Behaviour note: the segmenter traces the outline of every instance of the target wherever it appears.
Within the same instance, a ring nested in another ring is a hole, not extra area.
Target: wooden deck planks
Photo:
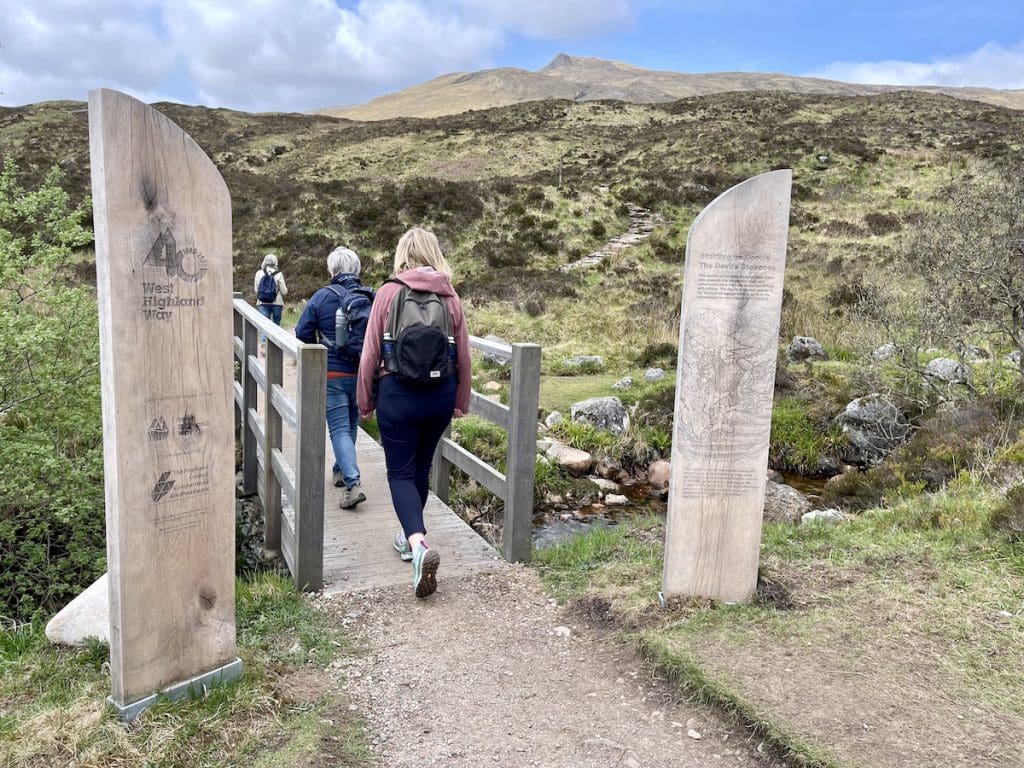
[[[409,583],[411,591],[412,568],[410,562],[402,561],[392,545],[393,538],[400,528],[391,500],[383,448],[360,428],[356,443],[362,490],[368,499],[353,510],[341,510],[338,505],[344,490],[333,486],[332,469],[334,457],[325,423],[325,442],[323,590],[327,595]],[[498,552],[431,492],[425,512],[428,541],[442,556],[439,581],[484,572],[493,572],[509,565]],[[282,451],[290,463],[295,461],[295,432],[284,422],[282,428]],[[294,398],[297,379],[295,361],[289,360],[284,363],[284,389]],[[284,515],[292,515],[288,499],[283,499]],[[264,405],[262,391],[259,400],[259,410],[262,415]]]
[[[338,506],[343,490],[334,487],[331,478],[332,451],[328,440],[325,500],[324,591],[329,594],[356,591],[376,587],[411,583],[412,571],[410,563],[402,561],[392,546],[393,537],[400,529],[392,504],[387,481],[383,448],[361,429],[357,441],[357,453],[366,501],[353,510],[341,510]],[[439,580],[500,569],[506,565],[495,550],[432,493],[425,511],[428,540],[442,555]]]

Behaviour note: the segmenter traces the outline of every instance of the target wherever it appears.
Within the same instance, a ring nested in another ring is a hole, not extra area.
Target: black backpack
[[[445,299],[434,292],[415,290],[395,277],[387,282],[396,282],[403,286],[392,305],[382,344],[385,369],[405,383],[420,388],[432,388],[456,373],[455,344],[452,319]]]
[[[362,351],[366,329],[375,293],[372,289],[362,286],[350,289],[334,284],[326,286],[339,297],[339,304],[335,314],[335,333],[333,346],[326,338],[322,341],[328,346],[341,358],[345,360],[358,362]]]
[[[257,301],[267,304],[273,303],[276,299],[278,291],[276,281],[274,276],[276,273],[271,272],[266,268],[263,269],[264,274],[260,279],[257,290]]]

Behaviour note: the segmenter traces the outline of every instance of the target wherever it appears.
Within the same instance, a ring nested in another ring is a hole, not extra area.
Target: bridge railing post
[[[322,345],[299,343],[297,349],[296,426],[296,455],[294,503],[295,566],[293,576],[296,585],[302,590],[313,591],[320,589],[323,583],[324,503],[326,441],[325,432],[327,351]]]
[[[244,317],[242,321],[243,356],[241,368],[242,384],[242,403],[241,407],[242,433],[242,462],[243,466],[242,491],[244,495],[254,495],[257,491],[258,462],[257,455],[258,440],[248,414],[257,408],[258,385],[250,366],[250,359],[256,357],[259,343],[259,330]]]
[[[234,413],[235,438],[241,446],[242,431],[244,423],[244,401],[238,397],[238,393],[244,392],[242,385],[244,373],[244,356],[241,350],[236,347],[233,350],[234,367],[233,365],[233,373],[236,391]],[[236,309],[233,313],[233,337],[241,341],[244,337],[244,318]],[[238,292],[233,292],[233,299],[242,299],[242,294]]]
[[[434,494],[443,502],[447,504],[449,500],[451,462],[442,455],[443,439],[450,439],[452,429],[449,423],[435,450],[431,467],[430,486]]]
[[[281,415],[273,405],[272,396],[274,385],[283,386],[283,352],[269,337],[266,342],[264,402],[264,486],[262,495],[264,507],[264,540],[266,549],[280,550],[281,537],[282,487],[274,467],[273,456],[282,449],[282,422]]]
[[[510,387],[507,463],[507,484],[502,542],[503,555],[509,562],[524,562],[530,560],[536,452],[537,424],[541,362],[541,346],[533,344],[512,344],[512,376]]]

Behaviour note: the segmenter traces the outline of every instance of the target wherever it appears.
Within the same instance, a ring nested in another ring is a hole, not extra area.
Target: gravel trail
[[[368,721],[374,753],[380,766],[449,766],[456,768],[535,766],[543,768],[682,768],[712,766],[768,766],[781,765],[758,750],[740,728],[681,698],[636,652],[545,597],[535,572],[517,565],[497,573],[444,582],[443,559],[438,592],[426,600],[416,600],[410,586],[319,598],[319,603],[361,644],[364,651],[336,662],[336,680]]]

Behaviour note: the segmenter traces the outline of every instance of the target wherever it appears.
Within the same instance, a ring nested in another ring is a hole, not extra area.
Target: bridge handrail
[[[325,461],[324,416],[326,405],[326,348],[320,344],[304,344],[261,314],[235,293],[233,351],[238,363],[234,388],[236,431],[242,445],[242,492],[249,495],[258,493],[264,508],[264,546],[269,550],[280,550],[298,588],[317,591],[323,584],[323,549]],[[283,361],[285,356],[295,360],[297,371],[296,397],[292,397],[283,387]],[[295,466],[291,465],[282,450],[282,421],[293,429],[296,437]],[[261,333],[266,339],[266,354],[262,362],[257,355]],[[291,518],[283,512],[282,496],[289,501],[294,514]],[[261,420],[258,407],[261,391],[264,408]]]
[[[537,429],[541,359],[541,346],[534,344],[506,344],[471,336],[470,343],[471,348],[511,362],[511,373],[509,406],[494,402],[476,392],[472,392],[470,412],[508,431],[506,474],[502,473],[450,439],[450,428],[438,445],[431,471],[431,480],[435,494],[444,501],[448,501],[450,467],[454,466],[467,474],[504,501],[504,521],[502,537],[502,553],[511,562],[526,561],[530,558]]]

